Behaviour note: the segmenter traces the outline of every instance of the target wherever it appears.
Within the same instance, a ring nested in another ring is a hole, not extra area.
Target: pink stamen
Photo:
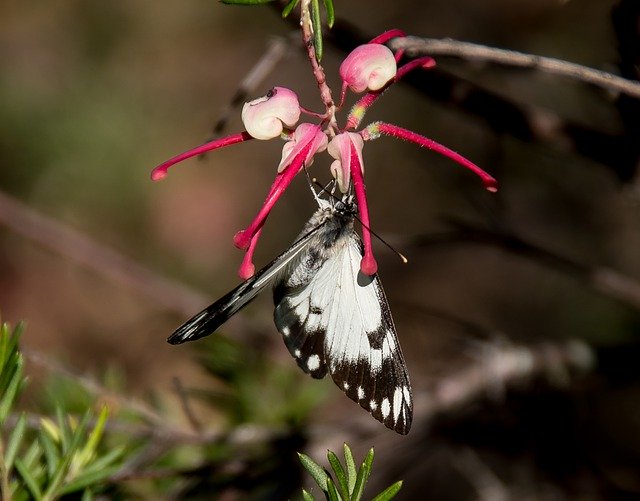
[[[485,188],[492,193],[498,191],[498,184],[497,180],[475,164],[458,153],[431,139],[395,125],[382,122],[377,122],[370,125],[367,129],[371,132],[372,136],[377,136],[376,132],[415,143],[422,147],[427,148],[447,157],[470,170],[480,177]]]
[[[370,230],[370,222],[366,195],[366,191],[363,177],[362,168],[355,145],[352,142],[350,148],[351,163],[351,176],[356,197],[362,225],[362,232],[364,251],[364,255],[361,261],[361,272],[370,276],[377,272],[377,263],[373,255]]]
[[[273,207],[295,176],[302,168],[306,158],[313,145],[313,140],[309,140],[292,161],[281,173],[277,174],[263,205],[258,214],[246,229],[240,231],[235,235],[233,240],[236,247],[242,249],[247,249],[255,235],[263,225]]]
[[[173,157],[154,168],[151,173],[151,179],[154,181],[158,181],[166,177],[168,169],[172,166],[184,160],[212,150],[253,139],[254,138],[245,131],[222,138],[213,140]]]
[[[345,130],[349,130],[356,129],[360,124],[366,112],[373,104],[386,90],[389,86],[398,81],[410,72],[418,68],[425,69],[429,69],[436,66],[436,61],[428,56],[415,59],[398,68],[395,78],[391,81],[383,88],[377,91],[373,91],[369,92],[362,97],[357,102],[352,108],[346,122]]]
[[[401,38],[406,37],[405,32],[399,29],[393,29],[385,32],[372,39],[369,43],[383,44],[393,38]],[[397,63],[401,59],[404,53],[404,49],[401,49],[396,52],[394,56]]]

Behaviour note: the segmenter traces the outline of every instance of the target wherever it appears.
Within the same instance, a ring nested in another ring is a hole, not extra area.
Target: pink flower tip
[[[154,181],[159,181],[163,179],[167,176],[167,169],[156,168],[152,170],[151,175],[151,180]]]
[[[377,272],[378,266],[376,261],[372,254],[365,254],[361,261],[361,272],[369,276],[374,276]]]
[[[483,180],[483,184],[486,190],[490,192],[494,193],[498,191],[498,183],[495,179],[491,178],[492,179],[487,179]]]
[[[249,246],[250,242],[252,236],[247,234],[246,230],[240,230],[235,234],[233,238],[233,242],[235,247],[241,249],[245,249]]]
[[[253,263],[249,260],[243,260],[240,267],[238,271],[238,275],[239,275],[241,279],[246,280],[252,277],[255,273],[255,267]]]

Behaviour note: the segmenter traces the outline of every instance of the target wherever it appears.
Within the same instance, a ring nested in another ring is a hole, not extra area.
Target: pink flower
[[[287,141],[283,147],[281,160],[278,167],[277,172],[280,173],[285,169],[308,143],[312,140],[312,144],[303,162],[307,167],[313,164],[314,154],[324,151],[327,147],[328,140],[326,134],[316,125],[308,123],[302,123],[297,127],[292,135],[291,140]]]
[[[351,146],[353,145],[356,150],[362,172],[364,172],[364,165],[362,159],[362,151],[364,144],[362,137],[356,133],[341,133],[336,136],[329,142],[327,152],[335,159],[330,166],[331,173],[335,179],[341,192],[346,193],[350,185],[351,179]]]
[[[341,65],[339,71],[343,84],[347,86],[353,91],[357,93],[363,92],[366,90],[373,91],[381,89],[396,76],[397,66],[393,52],[386,46],[374,43],[362,45],[353,50],[345,59]]]
[[[152,179],[158,180],[164,177],[171,166],[193,156],[222,147],[253,139],[272,139],[279,136],[285,140],[275,179],[258,213],[246,228],[236,233],[233,239],[235,246],[246,251],[238,273],[244,280],[254,275],[253,255],[265,222],[274,206],[294,178],[302,169],[311,165],[316,154],[326,149],[333,160],[330,171],[340,192],[355,194],[362,230],[363,253],[360,268],[364,274],[373,275],[378,270],[372,249],[370,224],[364,177],[363,142],[376,139],[384,135],[411,142],[439,153],[467,168],[480,177],[486,189],[496,192],[497,184],[495,179],[463,156],[433,140],[409,130],[384,122],[374,122],[357,132],[351,132],[359,127],[364,115],[388,87],[411,71],[432,68],[436,63],[431,57],[421,57],[404,63],[398,69],[397,64],[403,57],[401,50],[395,54],[383,44],[392,38],[405,36],[401,30],[390,30],[373,39],[370,43],[356,48],[345,59],[339,69],[343,83],[340,105],[334,105],[329,90],[325,96],[326,113],[314,113],[300,106],[296,93],[284,87],[274,87],[266,95],[245,104],[242,110],[242,120],[247,130],[214,140],[180,154],[164,162],[152,171]],[[339,128],[335,114],[342,106],[347,89],[357,92],[366,92],[354,105],[346,118],[345,127]],[[319,124],[301,123],[293,130],[303,112],[319,119]],[[319,71],[316,76],[320,86],[325,76]]]
[[[264,96],[244,104],[241,115],[243,123],[248,133],[254,138],[263,140],[272,139],[280,135],[283,131],[284,126],[293,127],[299,119],[301,111],[296,93],[286,88],[280,87],[274,87]]]

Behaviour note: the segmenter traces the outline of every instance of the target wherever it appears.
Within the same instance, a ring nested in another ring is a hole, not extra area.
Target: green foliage
[[[0,327],[0,405],[0,490],[3,500],[21,500],[26,499],[51,500],[70,493],[83,492],[83,499],[92,499],[95,492],[101,490],[107,480],[119,467],[119,462],[124,452],[123,446],[104,452],[99,448],[108,416],[107,407],[103,408],[95,420],[91,411],[86,411],[79,422],[72,416],[67,415],[63,407],[58,407],[55,418],[30,419],[25,413],[13,414],[13,408],[17,398],[25,385],[23,370],[23,359],[18,343],[23,329],[21,325],[12,331],[6,323]]]
[[[205,401],[226,416],[230,425],[238,425],[248,423],[256,423],[282,426],[285,425],[297,427],[306,421],[312,410],[324,396],[327,386],[307,382],[301,383],[299,371],[290,364],[281,365],[274,362],[271,356],[258,346],[260,341],[256,340],[249,349],[244,345],[219,335],[201,342],[197,348],[198,358],[201,366],[218,382],[207,389],[190,390],[188,394],[196,396]]]
[[[305,454],[299,453],[300,462],[309,473],[329,501],[361,501],[364,489],[371,473],[375,451],[371,447],[358,471],[356,468],[352,453],[349,447],[345,442],[344,447],[344,455],[345,461],[343,466],[338,457],[333,451],[328,450],[327,457],[336,480],[335,481],[328,471]],[[374,497],[372,501],[386,501],[392,499],[402,487],[402,480],[391,485]],[[302,493],[304,501],[310,501],[314,499],[310,493],[303,489]]]
[[[311,0],[310,5],[310,12],[313,31],[315,54],[318,62],[322,61],[323,51],[323,46],[321,12],[319,4],[319,0]],[[333,0],[323,0],[324,8],[326,12],[326,24],[331,29],[335,21],[335,13]],[[275,0],[220,0],[222,4],[239,5],[260,5],[273,2]],[[300,0],[290,0],[285,6],[282,11],[282,17],[286,18],[298,4]]]

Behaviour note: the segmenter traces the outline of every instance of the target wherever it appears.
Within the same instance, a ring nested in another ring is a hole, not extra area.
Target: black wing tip
[[[172,345],[177,345],[182,344],[190,340],[188,339],[190,338],[186,338],[176,333],[173,334],[167,338],[167,343],[171,344]]]

